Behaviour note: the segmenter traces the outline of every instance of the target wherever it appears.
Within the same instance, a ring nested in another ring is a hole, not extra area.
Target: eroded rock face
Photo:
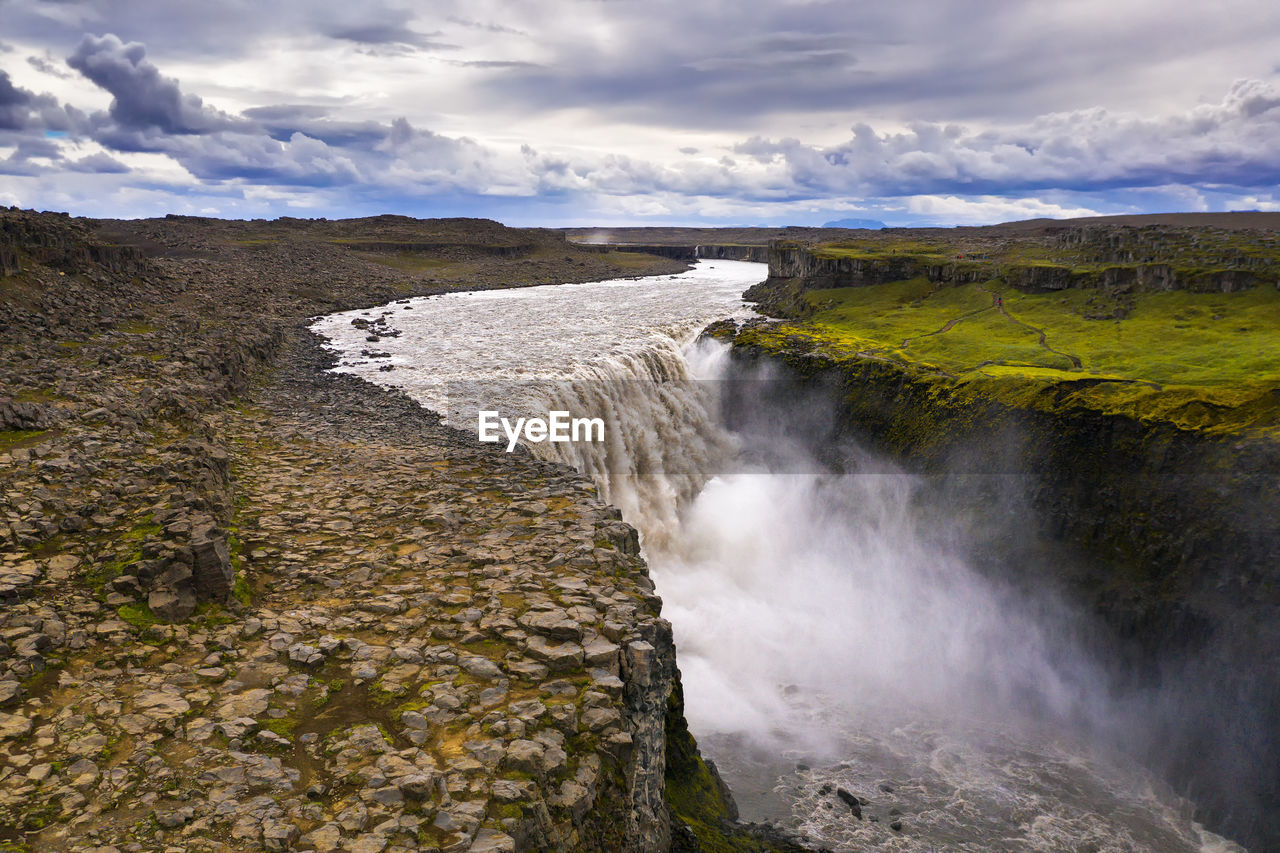
[[[234,575],[225,533],[215,529],[207,529],[191,542],[192,564],[192,578],[196,594],[202,601],[223,601],[231,594],[234,581]]]

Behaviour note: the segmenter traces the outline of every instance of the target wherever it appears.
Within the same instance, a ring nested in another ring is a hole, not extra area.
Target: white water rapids
[[[1190,806],[1123,757],[1090,747],[1071,722],[1105,717],[1106,696],[1088,663],[1064,643],[1053,607],[1023,603],[973,570],[964,553],[966,515],[928,502],[927,484],[851,447],[855,473],[830,474],[784,434],[786,420],[806,418],[806,411],[783,412],[767,462],[748,461],[747,441],[721,423],[715,382],[730,370],[724,345],[693,340],[711,320],[750,316],[739,295],[764,277],[764,265],[705,260],[679,276],[444,295],[321,318],[313,326],[340,355],[339,370],[400,389],[474,435],[478,407],[526,417],[561,408],[606,419],[604,444],[528,444],[533,452],[572,464],[595,479],[604,494],[641,532],[645,553],[675,632],[690,728],[738,796],[746,819],[772,819],[831,849],[889,851],[1239,851],[1190,820]],[[837,795],[838,788],[864,799],[861,821]],[[371,342],[365,338],[378,328],[399,333]]]

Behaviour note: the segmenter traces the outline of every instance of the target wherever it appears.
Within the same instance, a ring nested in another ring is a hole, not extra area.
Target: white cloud
[[[929,221],[950,224],[977,224],[1037,218],[1069,218],[1101,215],[1100,211],[1084,207],[1073,207],[1048,202],[1035,198],[1006,198],[995,196],[963,197],[954,196],[921,195],[908,197],[900,201],[902,208]],[[891,202],[886,207],[897,205]]]

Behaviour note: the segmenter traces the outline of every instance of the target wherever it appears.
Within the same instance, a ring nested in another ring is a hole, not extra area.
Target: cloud
[[[68,59],[68,64],[113,96],[108,112],[120,131],[157,131],[168,134],[200,134],[234,127],[237,123],[227,115],[204,105],[199,96],[183,94],[176,79],[162,77],[155,65],[147,61],[145,45],[135,42],[124,43],[112,33],[99,37],[86,35]]]
[[[1280,180],[1280,100],[1271,75],[1280,11],[1249,0],[1223,0],[1223,8],[1171,8],[1157,0],[1078,0],[1071,11],[1010,0],[906,0],[851,9],[839,0],[627,3],[439,0],[428,9],[381,0],[281,0],[261,9],[245,0],[183,6],[180,15],[160,16],[129,0],[82,0],[56,9],[33,0],[0,0],[17,53],[1,55],[0,123],[9,194],[19,177],[65,173],[59,193],[71,186],[201,186],[200,210],[226,198],[341,213],[352,209],[467,210],[593,211],[610,215],[829,219],[857,201],[858,213],[891,221],[1053,215],[1063,211],[1269,203]],[[68,79],[53,57],[65,55],[77,73]],[[119,35],[100,33],[107,20]]]
[[[332,108],[324,106],[303,104],[279,104],[246,109],[242,114],[248,118],[270,123],[286,123],[323,118],[331,113]]]
[[[63,79],[71,77],[71,73],[58,65],[51,61],[51,57],[29,56],[26,60],[29,65],[41,73]]]
[[[834,146],[816,146],[793,139],[770,140],[756,137],[736,145],[733,151],[771,169],[778,179],[798,193],[832,194],[844,192],[883,196],[948,193],[985,194],[1056,188],[1084,191],[1122,187],[1156,186],[1175,183],[1224,184],[1245,187],[1270,186],[1280,182],[1280,150],[1273,144],[1280,132],[1280,91],[1262,80],[1238,80],[1218,104],[1201,105],[1180,114],[1152,118],[1112,113],[1099,109],[1041,116],[1021,126],[975,132],[954,124],[914,122],[906,131],[882,134],[865,124],[854,125],[851,139]]]
[[[25,128],[29,118],[32,94],[26,90],[15,87],[7,73],[0,69],[0,129],[8,129],[13,130]]]
[[[102,152],[67,162],[66,169],[75,172],[101,174],[126,174],[131,171],[129,167],[107,154]]]
[[[449,16],[447,20],[450,23],[464,27],[494,33],[521,35],[527,35],[526,32],[503,25],[491,22],[482,22],[468,19],[457,16]]]
[[[85,122],[84,114],[73,108],[64,108],[52,95],[38,94],[14,85],[8,73],[0,68],[0,133],[7,131],[68,131],[83,126]]]
[[[402,25],[387,23],[363,23],[356,25],[343,25],[331,29],[326,33],[333,39],[353,42],[363,45],[434,51],[459,49],[457,45],[434,40],[440,33],[422,33]]]

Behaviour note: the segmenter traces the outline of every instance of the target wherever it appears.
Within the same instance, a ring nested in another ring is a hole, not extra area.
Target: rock
[[[503,674],[502,670],[493,662],[486,658],[478,656],[467,656],[459,659],[458,664],[470,674],[476,677],[491,680],[501,678]]]
[[[405,797],[412,800],[421,801],[431,796],[436,787],[436,777],[423,774],[415,774],[401,778],[398,782],[399,789]]]
[[[554,639],[580,641],[584,634],[582,625],[570,618],[566,612],[561,610],[540,610],[526,612],[517,619],[518,623],[533,632]]]
[[[853,816],[860,820],[863,818],[861,805],[857,797],[842,788],[837,788],[836,793],[837,797],[848,806]]]
[[[431,728],[431,724],[422,714],[415,711],[406,711],[401,714],[400,721],[402,725],[409,729],[426,731]]]
[[[12,680],[0,681],[0,707],[8,707],[17,704],[25,693],[25,690],[20,682]]]
[[[153,813],[154,818],[160,826],[166,829],[174,829],[183,826],[194,818],[194,808],[190,807],[168,810],[158,810]]]
[[[248,690],[226,699],[218,707],[217,714],[221,719],[228,720],[245,717],[255,718],[260,716],[266,712],[272,691],[264,688],[257,688]]]
[[[32,730],[33,725],[31,720],[25,716],[0,712],[0,739],[10,739],[25,736]]]
[[[613,729],[620,729],[622,724],[621,714],[613,707],[593,707],[584,711],[581,716],[581,722],[590,732],[599,733]]]
[[[165,691],[142,691],[133,698],[134,706],[136,710],[148,717],[161,720],[169,719],[185,713],[191,708],[190,703],[179,694]]]
[[[325,659],[324,654],[317,648],[313,646],[301,643],[297,643],[289,647],[288,652],[288,657],[293,662],[308,666],[313,666],[321,664]]]
[[[550,798],[551,804],[567,810],[575,822],[581,822],[591,804],[592,798],[591,794],[585,787],[573,780],[569,780],[563,784],[557,793]]]
[[[195,595],[192,591],[181,588],[164,588],[151,591],[148,597],[148,606],[152,613],[159,618],[169,622],[178,622],[186,620],[194,611],[197,603]]]
[[[508,835],[499,831],[487,828],[481,828],[469,848],[469,853],[514,853],[517,849],[515,839]]]
[[[361,836],[352,842],[348,847],[349,853],[381,853],[386,847],[388,843],[386,836],[374,834],[367,834]]]
[[[544,759],[545,747],[541,744],[532,740],[517,739],[508,744],[506,754],[503,760],[503,766],[516,771],[536,776],[544,773]]]
[[[533,636],[528,639],[527,651],[533,657],[546,664],[551,674],[559,674],[573,671],[582,667],[584,658],[582,647],[572,642],[553,644],[540,636]]]
[[[264,849],[271,851],[288,851],[299,836],[299,830],[292,824],[282,820],[268,820],[263,822],[261,839]]]
[[[340,848],[341,840],[341,827],[335,823],[328,823],[321,826],[302,837],[301,841],[305,844],[315,848],[318,853],[332,853]]]
[[[201,601],[223,601],[230,595],[234,584],[234,574],[225,533],[215,530],[206,531],[199,539],[192,541],[190,545],[192,556],[192,576],[196,594]]]

